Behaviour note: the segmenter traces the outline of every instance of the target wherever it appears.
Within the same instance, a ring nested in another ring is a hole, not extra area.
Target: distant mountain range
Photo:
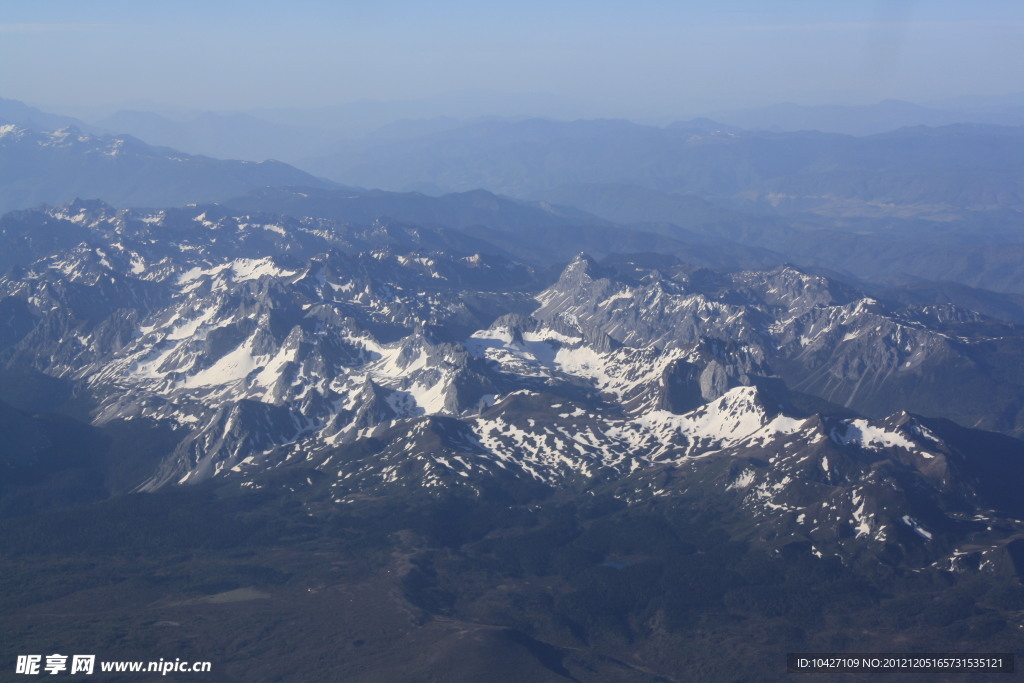
[[[205,112],[184,120],[171,119],[153,112],[122,110],[95,121],[94,127],[115,134],[129,134],[152,144],[217,158],[260,161],[271,159],[293,163],[316,154],[347,135],[336,130],[320,129],[271,123],[251,115],[241,113],[225,114],[213,112]]]
[[[962,124],[938,128],[915,127],[862,138],[810,131],[787,133],[748,132],[681,125],[659,128],[622,121],[562,121],[532,120],[518,122],[483,122],[395,141],[352,146],[335,155],[308,161],[303,166],[340,182],[396,190],[419,190],[434,193],[482,188],[511,196],[533,197],[563,185],[615,184],[636,186],[660,192],[695,194],[717,200],[752,201],[784,211],[817,211],[833,216],[937,216],[969,210],[1022,207],[1024,192],[1020,182],[1024,129]]]
[[[726,124],[750,130],[798,131],[811,130],[860,136],[872,135],[892,131],[900,128],[925,125],[933,127],[964,123],[1016,126],[1024,125],[1024,99],[1020,96],[1008,96],[1003,98],[979,99],[966,98],[930,106],[890,99],[869,105],[802,105],[791,103],[781,103],[768,106],[711,113],[709,117]]]
[[[788,214],[808,211],[834,218],[922,218],[947,221],[969,211],[1021,208],[1024,190],[1020,187],[1022,127],[983,125],[999,112],[1011,112],[1022,106],[1012,99],[942,112],[909,103],[888,101],[867,107],[805,107],[781,104],[764,110],[804,115],[808,125],[767,126],[705,119],[676,123],[662,128],[615,120],[554,121],[541,119],[460,121],[453,119],[394,122],[359,139],[333,128],[271,122],[248,114],[203,113],[180,121],[146,111],[120,111],[92,124],[94,130],[106,130],[193,153],[250,160],[287,159],[316,174],[347,185],[436,194],[483,189],[520,198],[534,198],[568,185],[629,185],[661,193],[694,194],[717,201],[752,201]],[[89,131],[80,121],[46,113],[11,100],[0,101],[0,120],[37,132],[70,126]],[[844,117],[861,122],[892,119],[862,138],[834,133],[824,122]],[[618,222],[640,222],[642,218],[620,216]],[[295,180],[268,184],[308,184]],[[212,193],[202,200],[227,197]]]
[[[328,187],[332,184],[279,162],[224,161],[181,153],[171,149],[154,147],[128,136],[93,135],[70,127],[48,132],[38,132],[12,124],[2,124],[0,130],[0,211],[68,201],[77,197],[102,199],[123,206],[161,206],[210,201],[265,186],[296,185]]]
[[[72,127],[92,132],[89,126],[82,121],[73,117],[48,113],[15,100],[0,98],[0,124],[11,124],[36,131],[51,131],[63,128]]]

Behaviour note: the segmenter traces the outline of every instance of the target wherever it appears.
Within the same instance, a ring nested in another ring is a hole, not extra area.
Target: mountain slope
[[[265,186],[290,185],[331,186],[327,182],[279,162],[260,162],[224,161],[180,153],[170,149],[153,147],[127,136],[95,136],[69,127],[50,132],[38,132],[10,124],[0,127],[0,211],[64,202],[76,198],[98,198],[118,205],[161,206],[210,201],[236,195]]]

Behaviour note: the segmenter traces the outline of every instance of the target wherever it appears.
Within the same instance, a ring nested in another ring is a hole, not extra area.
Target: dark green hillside
[[[80,508],[0,521],[0,622],[5,660],[26,652],[95,652],[104,659],[175,658],[213,661],[212,681],[319,680],[325,674],[346,680],[562,681],[782,680],[787,651],[1011,651],[1018,650],[1024,591],[1017,576],[916,571],[869,562],[847,566],[793,546],[776,555],[746,541],[734,514],[720,508],[696,509],[660,502],[634,507],[592,496],[513,508],[457,497],[401,496],[327,510],[282,494],[201,487],[117,498]]]

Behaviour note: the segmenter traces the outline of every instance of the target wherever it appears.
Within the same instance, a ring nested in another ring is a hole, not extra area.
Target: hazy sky
[[[946,1],[864,0],[846,3],[805,0],[690,2],[678,0],[498,2],[453,0],[413,1],[235,1],[4,0],[0,20],[0,96],[41,104],[112,104],[140,99],[210,109],[329,105],[363,99],[408,100],[467,90],[548,95],[582,103],[590,115],[621,116],[692,114],[785,101],[804,103],[870,103],[887,97],[922,101],[962,94],[997,94],[1024,91],[1024,4],[1018,0]]]

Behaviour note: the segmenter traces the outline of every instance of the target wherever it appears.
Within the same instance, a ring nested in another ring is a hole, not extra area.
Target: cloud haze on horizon
[[[473,3],[462,0],[329,3],[321,1],[128,3],[120,0],[7,2],[0,26],[0,96],[41,104],[110,105],[142,99],[200,109],[239,110],[266,107],[317,107],[364,100],[395,101],[444,98],[460,92],[464,101],[488,92],[500,108],[500,96],[519,95],[538,111],[493,111],[497,114],[544,114],[544,107],[578,111],[580,115],[633,117],[687,115],[780,102],[862,104],[892,97],[920,102],[961,95],[990,95],[1024,91],[1024,77],[1017,65],[1024,63],[1024,5],[999,0],[987,3],[886,1],[846,4],[787,1],[771,4],[736,0],[715,4],[643,0],[633,3],[525,0],[518,3]]]

